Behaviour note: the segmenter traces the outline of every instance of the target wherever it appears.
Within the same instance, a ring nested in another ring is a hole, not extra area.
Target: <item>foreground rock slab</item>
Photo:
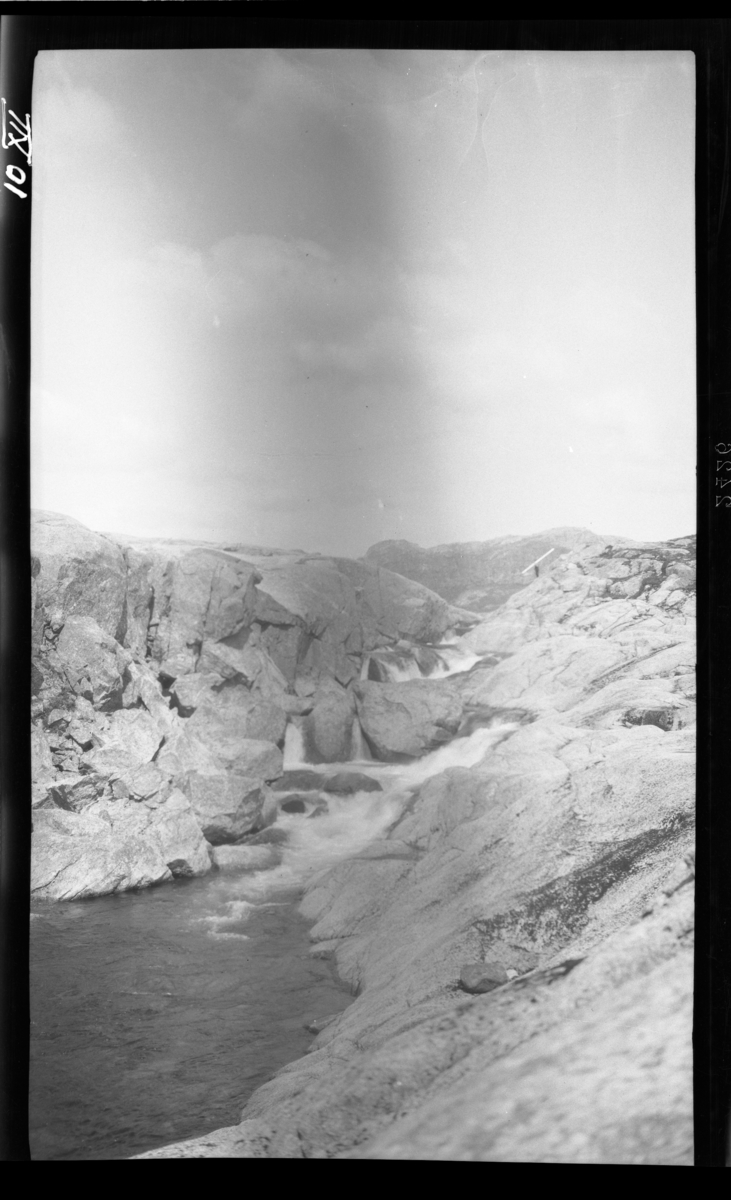
[[[690,1166],[693,1162],[692,1080],[693,890],[686,866],[680,861],[675,879],[641,918],[580,958],[560,958],[481,997],[444,997],[419,1006],[380,1032],[367,1023],[357,1044],[344,1028],[357,1004],[326,1025],[311,1056],[286,1068],[256,1093],[244,1111],[241,1124],[137,1157],[200,1157],[343,1158]]]
[[[386,1159],[637,1165],[693,1166],[693,1125],[688,1096],[692,1093],[691,1025],[688,1018],[692,1003],[692,957],[689,952],[630,985],[617,989],[609,985],[604,995],[548,1033],[538,1035],[517,1050],[478,1072],[465,1063],[466,1080],[448,1087],[416,1114],[399,1119],[391,1131],[380,1136],[358,1157]],[[638,1021],[638,1010],[652,1012],[652,1021]]]
[[[159,884],[175,877],[191,877],[205,874],[211,867],[208,847],[188,801],[180,792],[173,792],[164,802],[152,805],[127,801],[99,802],[82,812],[75,813],[53,806],[37,809],[34,814],[34,846],[31,883],[32,893],[36,899],[70,900],[102,895]]]
[[[329,955],[356,997],[352,1005],[321,1029],[309,1055],[281,1071],[251,1097],[242,1114],[239,1146],[265,1146],[267,1157],[692,1165],[692,1096],[693,874],[695,763],[692,538],[672,543],[616,549],[562,561],[465,636],[496,657],[456,685],[464,709],[484,737],[484,758],[470,768],[451,767],[408,792],[391,827],[357,855],[318,874],[306,888],[300,910],[310,921],[314,955]],[[466,964],[470,983],[488,979],[490,991],[464,992]],[[355,686],[361,708],[367,691],[391,686],[368,681]],[[499,719],[501,710],[531,717],[528,723]],[[184,1144],[166,1149],[171,1158],[189,1153]]]

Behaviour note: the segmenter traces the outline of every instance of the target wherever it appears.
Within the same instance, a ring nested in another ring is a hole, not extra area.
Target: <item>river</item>
[[[247,1097],[282,1066],[306,1053],[315,1035],[306,1028],[314,1021],[342,1011],[354,998],[336,977],[328,960],[311,957],[307,923],[298,915],[297,904],[306,881],[335,862],[351,856],[392,827],[419,783],[451,766],[473,766],[515,727],[492,722],[412,763],[395,765],[364,760],[316,767],[304,763],[296,729],[291,726],[284,759],[287,770],[303,766],[325,774],[354,769],[379,780],[383,790],[344,797],[314,793],[318,814],[280,812],[275,823],[280,844],[219,847],[219,870],[199,880],[181,880],[143,891],[68,903],[34,903],[31,924],[31,1153],[34,1160],[117,1159],[236,1123]]]

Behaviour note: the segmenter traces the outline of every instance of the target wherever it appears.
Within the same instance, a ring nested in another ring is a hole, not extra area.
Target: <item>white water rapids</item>
[[[327,777],[342,772],[358,772],[379,781],[382,791],[361,791],[344,797],[324,792],[293,786],[290,793],[277,791],[277,800],[283,804],[293,792],[306,801],[311,813],[289,813],[279,808],[275,825],[284,837],[281,844],[225,846],[216,851],[217,864],[226,872],[237,873],[229,881],[230,897],[218,912],[208,918],[213,935],[226,936],[226,926],[235,921],[237,930],[253,906],[276,901],[277,894],[300,890],[315,874],[361,851],[372,841],[385,836],[401,815],[416,787],[451,767],[477,766],[514,725],[501,722],[477,729],[468,736],[458,737],[414,762],[396,765],[371,759],[357,717],[354,721],[354,740],[357,756],[347,762],[315,764],[306,761],[302,732],[294,720],[287,725],[284,753],[284,771],[305,770]],[[438,679],[470,670],[481,658],[460,646],[456,640],[438,647],[377,651],[381,668],[387,669],[394,682],[422,676],[416,656],[427,651],[428,679]],[[369,658],[365,659],[363,676],[367,674]]]
[[[279,809],[275,827],[286,835],[286,842],[275,846],[245,845],[221,847],[216,856],[220,867],[232,873],[220,908],[206,919],[214,936],[225,936],[232,922],[238,931],[234,936],[243,936],[240,927],[255,906],[276,901],[279,894],[298,890],[323,870],[358,853],[375,840],[385,836],[400,817],[414,790],[431,778],[452,767],[474,767],[516,726],[503,723],[475,730],[470,736],[458,738],[408,765],[361,760],[313,765],[296,756],[298,730],[292,725],[285,770],[306,769],[326,777],[342,771],[363,773],[380,782],[383,791],[361,791],[345,797],[310,790],[306,799],[328,807],[314,818],[303,813],[290,814]],[[287,801],[288,792],[277,792],[277,800]],[[292,788],[292,792],[302,795],[302,788]]]
[[[304,787],[271,794],[269,815],[276,820],[248,844],[220,846],[214,851],[220,870],[204,877],[90,901],[34,905],[32,932],[32,1009],[31,1118],[34,1159],[120,1158],[201,1133],[202,1120],[208,1129],[235,1123],[246,1099],[279,1068],[304,1054],[312,1043],[312,1020],[344,1010],[353,998],[333,974],[330,962],[311,957],[307,926],[296,907],[304,887],[320,874],[389,834],[418,786],[450,767],[475,767],[514,726],[495,715],[495,724],[475,730],[408,764],[387,764],[359,756],[351,762],[314,765],[303,761],[301,731],[291,722],[286,739],[285,770],[302,769],[321,777],[357,772],[380,782],[383,791],[361,791],[347,797]],[[429,678],[471,668],[476,659],[455,646],[430,647],[420,656]],[[381,654],[380,670],[410,671],[404,652]],[[295,792],[302,812],[282,811]]]
[[[464,649],[457,638],[434,646],[384,649],[374,651],[364,657],[360,679],[379,678],[385,682],[401,682],[422,678],[437,680],[468,671],[480,661],[480,656]],[[378,669],[375,677],[371,673],[374,666]]]

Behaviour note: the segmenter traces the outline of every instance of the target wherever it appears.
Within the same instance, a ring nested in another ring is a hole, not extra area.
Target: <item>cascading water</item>
[[[356,716],[353,721],[352,737],[353,757],[355,761],[371,761],[372,757],[364,736],[358,717]]]
[[[304,1054],[311,1040],[307,1023],[343,1009],[351,1000],[324,961],[309,957],[307,928],[295,909],[303,888],[314,876],[388,834],[421,784],[450,767],[475,767],[516,725],[489,722],[409,764],[382,763],[368,757],[356,718],[353,759],[347,763],[306,764],[302,730],[291,720],[285,734],[284,771],[302,768],[322,779],[322,787],[275,792],[275,822],[244,844],[216,848],[217,874],[146,891],[75,903],[34,906],[32,948],[35,977],[44,981],[33,988],[32,1149],[34,1159],[120,1158],[215,1127],[234,1123],[249,1094],[285,1063]],[[378,782],[381,791],[357,790],[345,797],[325,788],[333,774],[356,772]],[[478,659],[458,647],[441,646],[438,678],[470,668]]]
[[[290,760],[287,770],[305,769],[322,777],[322,788],[307,791],[309,813],[290,814],[279,808],[275,824],[281,839],[269,846],[246,844],[224,848],[218,859],[224,870],[235,872],[225,892],[220,892],[218,909],[205,918],[214,937],[246,936],[246,924],[263,904],[274,903],[301,890],[310,878],[324,869],[356,854],[376,839],[383,837],[401,816],[415,789],[432,777],[452,767],[472,767],[480,763],[494,746],[517,727],[513,724],[499,724],[475,730],[469,737],[458,738],[410,764],[381,763],[370,759],[354,760],[347,763],[306,764],[301,760]],[[345,797],[326,792],[327,778],[345,770],[370,777],[380,784],[382,791],[357,791]],[[278,800],[284,804],[291,793],[301,794],[301,787],[293,786],[290,792],[277,792]]]
[[[480,656],[464,648],[456,642],[431,645],[381,649],[372,652],[364,658],[360,676],[361,680],[371,679],[375,681],[396,683],[421,678],[436,680],[471,670],[480,660]]]
[[[301,727],[291,719],[286,726],[283,754],[283,760],[284,770],[290,770],[305,763],[305,756],[304,739]]]

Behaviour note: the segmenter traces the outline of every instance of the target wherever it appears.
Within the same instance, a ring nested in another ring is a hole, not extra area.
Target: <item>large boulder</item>
[[[31,549],[38,566],[34,582],[38,623],[42,629],[44,621],[63,621],[69,617],[91,617],[106,635],[114,637],[120,634],[123,623],[127,582],[127,565],[121,548],[112,539],[93,532],[71,518],[51,512],[35,511],[32,516],[31,533]]]
[[[155,674],[147,662],[139,663],[132,661],[127,668],[125,677],[129,680],[123,694],[123,704],[125,708],[144,707],[152,718],[161,736],[165,736],[178,727],[178,715],[171,706],[169,697],[163,694],[161,686]]]
[[[54,806],[62,809],[78,813],[90,808],[102,799],[111,800],[115,799],[109,776],[87,771],[83,774],[64,771],[44,789],[43,795],[38,797],[37,806],[47,810]]]
[[[353,726],[356,710],[355,699],[351,691],[347,691],[335,682],[326,679],[318,687],[313,698],[313,707],[311,713],[303,718],[301,725],[306,759],[313,763],[346,761],[350,759],[353,746]]]
[[[233,683],[223,687],[213,696],[206,697],[197,707],[186,723],[191,733],[210,747],[217,758],[228,761],[235,759],[240,754],[239,743],[253,739],[279,744],[284,737],[287,720],[286,715],[278,704],[264,699],[244,686]]]
[[[178,718],[161,694],[159,685],[147,668],[131,662],[122,680],[130,678],[121,695],[118,686],[113,693],[113,703],[108,705],[102,692],[100,712],[85,695],[79,695],[70,688],[67,676],[61,672],[57,655],[54,669],[52,653],[43,658],[46,675],[35,712],[36,745],[44,744],[50,752],[54,771],[100,770],[108,772],[123,763],[125,772],[150,761],[164,738],[170,734]],[[88,675],[73,675],[85,689],[89,685],[91,696],[94,692]],[[121,700],[129,708],[120,709],[113,706]],[[97,686],[101,687],[99,675],[95,675]]]
[[[181,722],[165,741],[156,759],[158,767],[180,781],[190,770],[209,775],[229,771],[269,781],[278,778],[282,772],[283,758],[281,750],[269,740],[240,736],[237,725],[231,730],[224,720],[216,722],[213,716],[210,722],[197,731],[190,720]]]
[[[255,831],[262,821],[262,811],[267,795],[260,779],[234,774],[205,775],[190,771],[186,779],[184,787],[193,811],[207,841],[214,845],[235,842],[246,834]]]
[[[90,616],[69,616],[63,623],[45,655],[39,661],[40,670],[47,679],[46,689],[39,690],[41,695],[49,688],[57,688],[56,703],[62,702],[61,697],[65,691],[73,697],[82,697],[90,701],[96,710],[107,711],[122,707],[123,695],[127,680],[126,672],[132,656]]]
[[[402,640],[419,643],[438,643],[449,630],[470,628],[477,620],[476,615],[446,602],[433,591],[393,571],[347,559],[337,559],[337,566],[350,579],[357,591],[363,632],[363,649],[368,650],[384,644],[384,636],[390,643]]]
[[[223,680],[241,683],[259,697],[280,704],[288,686],[287,680],[268,654],[256,642],[250,633],[242,648],[231,644],[234,639],[223,642],[204,642],[200,654],[197,671],[211,677],[216,676]]]
[[[350,559],[304,556],[280,559],[255,558],[256,567],[261,573],[256,611],[261,643],[291,685],[299,678],[333,678],[344,686],[359,677],[363,653],[405,639],[426,643],[439,641],[448,630],[468,627],[478,619],[474,615],[455,608],[429,590],[390,571]]]
[[[181,721],[178,727],[169,733],[156,757],[156,762],[160,769],[166,772],[180,784],[188,771],[198,771],[207,774],[215,774],[225,769],[225,764],[214,753],[214,748],[191,731],[189,721]]]
[[[71,900],[149,886],[179,876],[203,875],[212,867],[207,845],[187,799],[179,792],[174,792],[162,802],[154,804],[120,801],[100,801],[78,813],[52,805],[34,810],[31,867],[33,897],[54,900]]]
[[[216,673],[197,673],[178,676],[171,688],[171,696],[174,704],[181,715],[187,717],[191,715],[203,700],[211,700],[220,689],[224,682],[224,677]]]
[[[433,681],[421,679],[392,684],[387,684],[365,681],[354,685],[359,721],[364,734],[375,756],[382,761],[397,761],[421,756],[450,740],[458,730],[463,710],[463,704],[457,689],[450,681]]]
[[[129,709],[121,709],[110,714],[103,731],[94,737],[95,747],[86,754],[91,766],[96,767],[99,763],[116,755],[123,755],[139,765],[152,762],[163,741],[163,735],[153,716],[143,706]]]
[[[154,607],[150,623],[149,649],[162,675],[171,679],[195,670],[203,642],[207,640],[216,641],[234,635],[251,624],[256,603],[258,574],[253,567],[236,557],[214,549],[185,549],[167,559],[158,551],[153,565]]]

